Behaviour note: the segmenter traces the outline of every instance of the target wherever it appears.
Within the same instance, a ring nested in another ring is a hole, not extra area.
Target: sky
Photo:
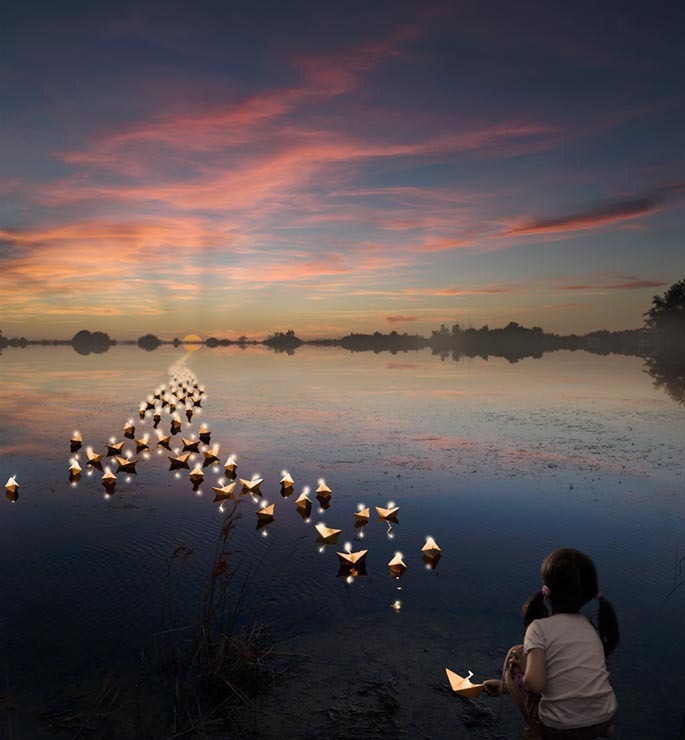
[[[15,2],[4,7],[0,44],[0,328],[6,336],[67,338],[84,327],[127,340],[151,331],[161,336],[259,337],[292,327],[303,338],[379,330],[427,334],[442,323],[496,327],[512,321],[563,333],[639,327],[652,298],[685,275],[685,48],[683,3],[633,2],[305,2]]]

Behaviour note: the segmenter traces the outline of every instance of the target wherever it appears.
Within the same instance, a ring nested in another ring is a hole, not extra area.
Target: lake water
[[[223,517],[210,490],[224,470],[208,468],[199,492],[193,492],[187,471],[168,472],[167,453],[157,454],[152,419],[138,420],[139,402],[167,380],[169,367],[180,362],[207,388],[202,410],[182,432],[185,437],[206,422],[223,460],[235,453],[240,477],[262,476],[264,498],[275,505],[275,520],[266,529],[256,530],[256,503],[243,495],[233,546],[244,569],[253,566],[249,604],[320,666],[325,649],[344,683],[358,668],[355,650],[363,648],[365,677],[387,669],[445,718],[454,712],[449,737],[515,737],[515,714],[474,726],[464,719],[456,698],[436,691],[447,667],[483,678],[498,674],[505,649],[521,638],[520,605],[539,585],[539,563],[550,550],[569,545],[588,552],[597,563],[602,593],[616,606],[623,640],[610,665],[619,703],[616,738],[678,738],[684,721],[685,589],[685,564],[679,574],[676,559],[685,557],[685,409],[653,386],[641,359],[561,352],[512,364],[502,359],[441,360],[427,351],[394,355],[305,347],[290,356],[258,348],[204,348],[192,353],[166,346],[152,353],[119,346],[102,355],[79,356],[70,347],[28,348],[0,355],[0,476],[16,475],[21,486],[17,503],[0,503],[0,694],[7,691],[15,706],[11,719],[15,738],[62,737],[41,714],[97,690],[106,676],[141,682],[141,655],[168,625],[164,613],[168,559],[180,544],[193,548],[178,602],[183,618],[192,619],[203,574],[211,558]],[[128,483],[120,473],[114,496],[105,497],[99,474],[86,474],[84,449],[91,444],[97,452],[133,418],[137,437],[150,432],[152,453]],[[343,530],[338,543],[368,548],[367,575],[349,583],[338,575],[336,547],[320,548],[313,526],[321,522]],[[330,509],[321,512],[316,500],[309,523],[296,514],[294,500],[305,484],[314,489],[322,476],[333,491]],[[398,523],[389,530],[373,516],[362,532],[352,526],[357,505],[384,506],[391,500],[400,507]],[[69,484],[69,439],[76,428],[83,434],[83,476],[77,485]],[[444,554],[435,571],[424,566],[420,551],[427,534],[435,537]],[[389,576],[387,563],[400,550],[409,569],[398,582]],[[296,496],[282,499],[278,482],[284,468],[294,476]],[[483,699],[497,716],[499,702]],[[0,710],[0,738],[6,724]]]

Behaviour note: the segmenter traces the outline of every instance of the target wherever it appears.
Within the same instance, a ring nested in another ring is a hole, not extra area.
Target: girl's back
[[[559,613],[543,619],[536,619],[527,628],[524,640],[524,654],[536,649],[544,650],[547,679],[539,705],[539,716],[541,721],[550,728],[586,727],[609,720],[616,712],[617,702],[610,684],[602,642],[594,627],[584,615],[577,613]]]

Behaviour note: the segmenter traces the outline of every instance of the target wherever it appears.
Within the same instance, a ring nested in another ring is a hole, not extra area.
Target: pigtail
[[[598,599],[599,606],[597,616],[597,626],[606,657],[612,654],[619,643],[619,628],[616,614],[611,604],[604,597],[600,595]]]
[[[548,616],[547,608],[545,604],[545,600],[542,592],[538,591],[529,597],[522,607],[522,612],[524,624],[526,628],[536,619],[544,618]]]

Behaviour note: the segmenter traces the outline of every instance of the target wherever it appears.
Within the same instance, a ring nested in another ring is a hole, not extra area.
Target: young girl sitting
[[[484,682],[485,691],[492,696],[498,696],[507,691],[512,694],[527,723],[521,736],[535,740],[591,740],[612,735],[613,729],[612,721],[618,705],[610,683],[606,660],[619,643],[618,623],[612,606],[599,592],[596,568],[591,559],[576,549],[565,548],[554,551],[541,564],[542,589],[529,598],[522,610],[526,629],[523,644],[510,649],[505,660],[502,680],[490,679]],[[587,618],[578,611],[594,597],[598,600],[597,630]],[[547,615],[546,599],[551,603],[551,616]]]

